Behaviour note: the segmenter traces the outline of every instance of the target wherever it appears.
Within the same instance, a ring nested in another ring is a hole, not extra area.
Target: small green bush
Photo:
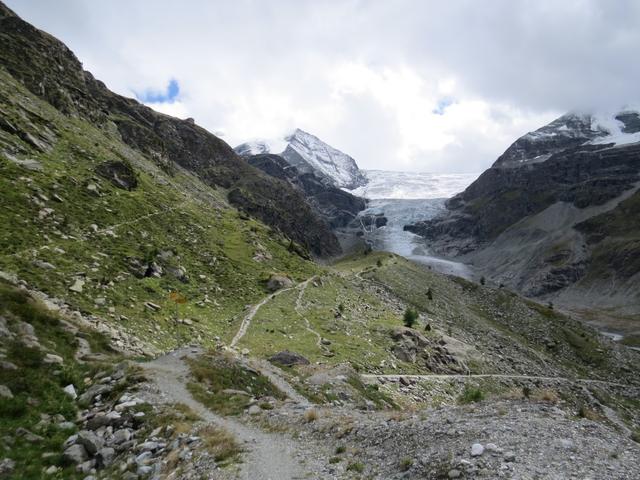
[[[413,460],[407,456],[400,461],[400,467],[401,471],[406,471],[410,469],[413,464]]]
[[[464,391],[461,394],[458,399],[460,403],[466,404],[470,403],[479,402],[484,399],[484,394],[481,389],[473,387],[465,387]]]
[[[348,471],[352,471],[360,473],[364,471],[364,465],[360,462],[352,462],[347,465],[346,470]]]
[[[411,328],[413,327],[417,320],[419,315],[417,311],[416,310],[409,307],[405,310],[405,312],[403,318],[403,322],[406,327]]]

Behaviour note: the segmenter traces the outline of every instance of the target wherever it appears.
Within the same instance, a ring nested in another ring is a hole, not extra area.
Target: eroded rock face
[[[315,211],[333,228],[343,227],[350,223],[367,204],[364,200],[345,191],[320,178],[313,173],[302,173],[295,167],[291,165],[281,156],[272,154],[258,154],[245,157],[250,164],[271,176],[288,182],[302,193]]]
[[[640,295],[624,296],[617,292],[638,292],[640,262],[636,261],[640,242],[640,225],[635,219],[640,208],[636,187],[640,181],[640,143],[633,142],[640,128],[638,112],[622,112],[616,118],[620,123],[620,134],[616,137],[594,127],[584,118],[562,118],[518,140],[486,171],[463,192],[448,200],[445,214],[431,220],[405,226],[410,231],[428,239],[430,248],[441,255],[459,257],[497,284],[501,283],[528,296],[556,298],[569,305],[622,308],[625,312],[637,311]],[[626,138],[629,142],[614,143],[615,138]]]
[[[494,239],[507,228],[525,217],[538,213],[559,201],[570,203],[579,208],[602,205],[620,195],[640,179],[640,146],[634,145],[612,149],[594,145],[554,155],[544,162],[516,168],[502,168],[495,166],[486,171],[463,192],[447,202],[448,213],[439,218],[406,226],[408,230],[433,240],[448,238],[455,244],[447,248],[442,241],[435,246],[443,253],[467,253],[478,248]],[[467,241],[467,247],[458,248],[456,240]]]
[[[108,161],[102,163],[96,167],[96,173],[108,180],[116,187],[130,191],[136,188],[138,184],[136,173],[130,164],[120,161]]]

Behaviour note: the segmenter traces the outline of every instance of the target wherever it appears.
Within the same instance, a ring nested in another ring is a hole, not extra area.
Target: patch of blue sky
[[[446,97],[441,99],[440,99],[437,104],[436,109],[435,107],[431,112],[437,115],[444,115],[446,109],[455,102],[453,98]]]
[[[144,103],[173,103],[178,97],[180,92],[180,88],[177,80],[171,78],[165,90],[163,91],[148,89],[142,92],[134,92],[137,99]]]

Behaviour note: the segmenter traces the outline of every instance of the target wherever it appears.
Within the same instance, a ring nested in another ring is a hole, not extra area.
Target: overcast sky
[[[640,82],[640,1],[628,0],[483,0],[361,0],[326,1],[282,0],[175,1],[143,0],[5,0],[21,17],[63,40],[77,55],[86,68],[116,92],[141,99],[158,110],[183,118],[192,116],[198,124],[223,137],[231,146],[255,138],[280,138],[298,126],[354,157],[361,168],[434,172],[478,172],[489,166],[517,137],[572,109],[615,108],[638,102]]]

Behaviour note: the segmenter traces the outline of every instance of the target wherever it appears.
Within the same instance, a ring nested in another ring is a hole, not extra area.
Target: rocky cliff
[[[132,99],[125,98],[108,90],[105,85],[83,69],[75,55],[59,40],[23,21],[4,5],[0,4],[0,62],[6,71],[32,92],[69,117],[82,118],[103,129],[117,131],[124,143],[151,158],[167,172],[172,173],[180,167],[194,173],[209,185],[227,189],[232,203],[251,215],[278,229],[316,255],[331,255],[341,251],[337,241],[325,222],[315,214],[302,195],[287,183],[264,174],[246,163],[223,141],[197,125],[191,120],[182,120],[158,113]],[[3,122],[3,128],[12,128]]]
[[[272,154],[261,154],[247,157],[247,162],[272,176],[288,182],[302,193],[317,213],[326,220],[333,229],[347,226],[366,206],[365,200],[355,196],[323,181],[313,173],[301,173],[280,156]]]
[[[640,154],[638,112],[625,110],[612,116],[613,123],[604,121],[603,116],[569,114],[536,131],[523,136],[507,149],[504,154],[467,189],[447,202],[447,213],[433,220],[404,227],[428,239],[439,253],[472,262],[479,270],[494,280],[533,296],[557,297],[571,304],[620,307],[627,312],[637,311],[639,304],[640,267],[634,259],[640,257],[640,230],[632,219],[638,208],[638,186],[640,182]],[[594,293],[586,297],[581,292],[586,290]]]

